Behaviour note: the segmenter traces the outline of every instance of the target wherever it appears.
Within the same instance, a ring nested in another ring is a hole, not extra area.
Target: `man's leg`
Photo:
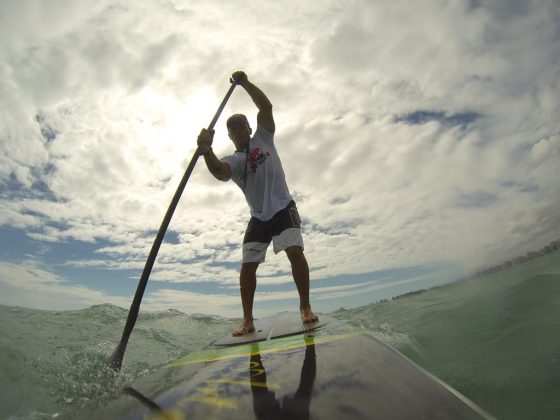
[[[234,330],[232,334],[235,336],[241,336],[254,331],[253,317],[252,312],[254,296],[256,288],[256,273],[259,263],[257,262],[252,262],[248,263],[243,263],[240,272],[240,289],[243,311],[243,319],[242,323],[238,329]]]
[[[303,322],[313,322],[318,320],[318,316],[312,312],[309,297],[309,269],[307,261],[303,252],[303,248],[299,246],[290,246],[285,250],[291,264],[293,277],[300,297],[300,310]]]
[[[252,216],[249,222],[243,239],[242,260],[242,264],[240,274],[240,289],[243,311],[243,321],[239,328],[231,333],[235,336],[240,336],[254,331],[253,316],[252,312],[253,306],[253,302],[256,286],[256,272],[259,264],[265,260],[266,252],[269,244],[272,238],[265,223]]]

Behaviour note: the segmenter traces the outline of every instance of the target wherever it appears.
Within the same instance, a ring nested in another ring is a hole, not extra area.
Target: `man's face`
[[[229,138],[233,141],[235,145],[238,150],[246,148],[251,136],[252,131],[247,121],[242,119],[230,122],[228,129],[228,134]]]

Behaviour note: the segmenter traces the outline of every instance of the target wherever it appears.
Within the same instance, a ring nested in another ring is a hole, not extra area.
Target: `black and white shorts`
[[[264,262],[267,249],[271,241],[273,242],[273,250],[275,254],[280,252],[291,246],[300,246],[303,250],[303,239],[301,233],[301,222],[295,202],[291,201],[285,208],[279,211],[269,221],[262,221],[252,216],[247,227],[243,241],[243,263],[256,262]]]

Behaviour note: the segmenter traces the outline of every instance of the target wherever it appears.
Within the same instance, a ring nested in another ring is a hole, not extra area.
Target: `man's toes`
[[[233,331],[232,334],[234,336],[242,336],[255,331],[254,325],[253,327],[243,327]]]
[[[311,315],[305,315],[302,317],[302,321],[305,323],[309,323],[318,321],[318,317],[314,314],[309,314]]]

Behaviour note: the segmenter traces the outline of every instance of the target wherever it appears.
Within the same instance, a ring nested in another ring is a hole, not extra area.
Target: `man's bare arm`
[[[214,153],[211,148],[204,156],[205,161],[208,168],[212,175],[219,180],[224,181],[228,181],[231,177],[231,170],[230,166],[226,163],[218,159],[218,158]]]
[[[247,75],[243,72],[239,71],[232,74],[232,79],[245,89],[259,110],[257,117],[257,123],[268,131],[274,134],[275,126],[272,110],[272,104],[265,94],[256,86],[248,80]]]
[[[212,175],[219,180],[226,181],[231,178],[231,169],[229,165],[219,159],[214,153],[212,147],[214,132],[213,130],[202,129],[198,137],[197,142],[200,152],[204,157],[207,166]]]

